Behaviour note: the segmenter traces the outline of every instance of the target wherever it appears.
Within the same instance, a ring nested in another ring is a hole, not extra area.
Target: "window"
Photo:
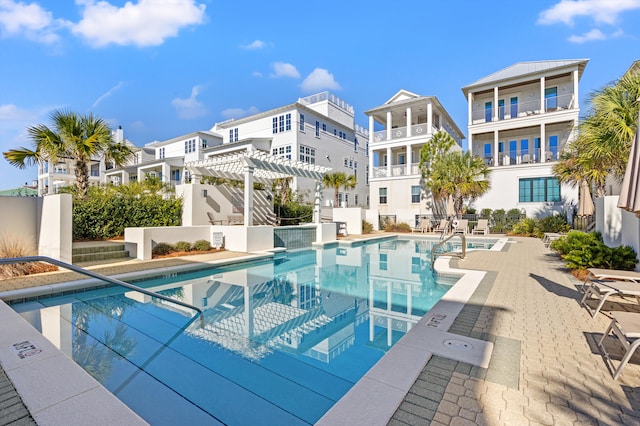
[[[538,137],[536,138],[534,138],[534,161],[537,162],[539,161],[540,155],[540,138]]]
[[[387,204],[387,188],[385,187],[383,188],[379,188],[379,203],[382,204]]]
[[[315,150],[316,149],[301,145],[300,147],[299,154],[299,160],[302,162],[310,163],[311,164],[315,164]]]
[[[345,192],[344,197],[345,206],[349,206],[349,195],[350,194],[346,193]]]
[[[557,159],[558,151],[558,136],[556,135],[551,135],[549,138],[549,151],[551,154],[551,158],[546,158],[547,161],[553,160]]]
[[[492,121],[492,102],[485,102],[485,121],[488,122]]]
[[[320,125],[319,121],[316,121],[315,128],[315,136],[318,137],[319,137],[319,133]]]
[[[528,146],[528,139],[522,139],[520,142],[520,153],[521,155],[525,155],[529,153]]]
[[[197,151],[196,150],[196,141],[195,139],[185,140],[185,153],[189,153]],[[160,158],[164,158],[164,154],[163,152],[163,157]]]
[[[355,138],[354,139],[354,152],[357,152],[358,148],[358,141],[357,137]]]
[[[358,162],[356,161],[354,161],[353,163],[353,167],[356,171],[358,167]]]
[[[418,186],[411,186],[411,203],[419,203],[420,201],[420,187]]]
[[[367,164],[365,172],[365,184],[369,185],[369,167]]]
[[[556,202],[561,201],[559,180],[553,177],[542,177],[538,178],[523,178],[519,180],[519,202]]]
[[[299,129],[300,131],[304,132],[305,130],[305,119],[304,114],[300,114]]]
[[[334,128],[334,136],[337,136],[337,129]]]
[[[285,123],[284,116],[281,115],[279,118],[279,130],[280,132],[284,132],[285,127]]]
[[[159,149],[159,159],[164,159],[165,157],[165,149],[164,147]]]
[[[292,149],[291,145],[286,145],[288,146],[283,146],[275,148],[272,149],[272,153],[274,156],[278,156],[282,158],[292,159],[291,158],[291,153]]]
[[[551,87],[545,89],[545,106],[546,110],[555,110],[557,107],[557,87]]]
[[[510,164],[514,164],[516,163],[517,151],[517,140],[511,140],[509,143],[509,150]]]
[[[492,147],[491,143],[485,143],[484,146],[484,154],[485,162],[487,165],[491,165],[491,161],[492,157],[491,153],[492,151]]]
[[[229,143],[238,141],[238,128],[234,128],[236,129],[230,129],[229,132]]]
[[[272,132],[273,134],[277,134],[278,130],[278,119],[277,117],[273,117],[272,122]]]
[[[291,129],[291,114],[289,113],[285,115],[285,129],[286,131],[290,131]]]
[[[178,182],[180,181],[180,170],[178,169],[174,170],[171,170],[170,174],[171,178],[171,181]]]
[[[502,99],[498,101],[498,111],[499,119],[502,120],[504,119],[505,107],[505,103],[504,99]]]
[[[406,164],[406,157],[404,153],[399,153],[398,156],[398,164],[402,165]]]
[[[323,123],[322,126],[322,131],[326,132],[326,123]]]
[[[348,160],[349,162],[348,158],[344,158],[344,166],[347,167],[348,167]]]
[[[411,262],[411,272],[414,274],[418,274],[421,272],[421,268],[420,263],[421,265],[420,258],[418,257],[412,257]]]
[[[203,149],[207,148],[207,141],[206,139],[202,139],[201,142],[201,148]]]
[[[357,207],[358,205],[358,194],[355,194],[354,197],[354,202]]]
[[[516,97],[511,97],[510,100],[510,112],[511,118],[514,118],[518,116],[518,98]]]
[[[380,253],[379,256],[379,260],[380,270],[387,270],[387,264],[388,266],[387,259],[387,254],[385,253]]]

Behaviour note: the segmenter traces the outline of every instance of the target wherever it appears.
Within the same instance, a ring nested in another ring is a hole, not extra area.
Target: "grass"
[[[21,263],[6,265],[0,265],[0,279],[4,279],[58,270],[59,267],[41,262],[31,262],[29,263]],[[0,258],[15,258],[36,255],[34,251],[26,241],[18,238],[11,238],[3,235],[0,239]]]

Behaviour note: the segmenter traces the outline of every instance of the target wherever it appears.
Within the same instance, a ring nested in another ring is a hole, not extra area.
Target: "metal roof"
[[[254,167],[254,180],[259,181],[267,181],[279,178],[285,178],[291,176],[312,178],[318,180],[322,180],[324,175],[333,169],[330,168],[275,156],[262,151],[244,151],[225,155],[220,155],[207,159],[186,163],[185,168],[189,170],[191,174],[202,176],[210,176],[238,180],[244,180],[245,167]]]
[[[542,61],[520,62],[516,63],[484,77],[462,88],[465,95],[471,88],[500,82],[529,75],[542,74],[548,71],[565,68],[578,67],[579,73],[581,75],[589,59],[576,59],[572,60],[550,60]]]

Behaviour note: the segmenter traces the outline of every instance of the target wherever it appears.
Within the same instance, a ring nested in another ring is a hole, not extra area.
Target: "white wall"
[[[605,196],[596,198],[595,203],[596,215],[595,213],[596,223],[596,230],[602,234],[603,242],[608,246],[612,247],[621,245],[623,240],[622,234],[623,226],[623,210],[617,207],[619,196]]]
[[[152,249],[159,243],[167,243],[174,244],[180,241],[194,242],[198,240],[205,240],[210,241],[211,237],[211,226],[175,226],[173,227],[147,227],[125,228],[125,249],[137,258],[141,260],[148,260],[152,258]]]
[[[72,263],[72,196],[69,194],[58,194],[54,195],[49,195],[43,198],[39,229],[38,246],[38,253],[43,256],[48,256],[68,263]]]
[[[362,221],[365,216],[363,208],[333,208],[333,221],[338,222],[346,222],[347,226],[347,234],[362,234]]]
[[[0,210],[2,218],[0,221],[0,239],[4,240],[8,242],[15,241],[25,245],[32,253],[36,254],[38,245],[37,241],[39,222],[39,213],[43,198],[41,197],[0,197]]]

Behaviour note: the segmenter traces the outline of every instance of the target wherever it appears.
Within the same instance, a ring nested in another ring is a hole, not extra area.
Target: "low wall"
[[[622,214],[623,210],[617,207],[619,196],[606,196],[596,198],[595,202],[596,214],[596,231],[602,233],[603,241],[607,246],[614,247],[622,244],[623,219]]]
[[[223,226],[221,225],[215,225],[210,227],[212,233],[218,232],[222,232],[224,236],[224,242],[226,250],[241,252],[252,252],[273,250],[274,246],[274,234],[272,226],[265,225],[248,227],[236,225]]]

